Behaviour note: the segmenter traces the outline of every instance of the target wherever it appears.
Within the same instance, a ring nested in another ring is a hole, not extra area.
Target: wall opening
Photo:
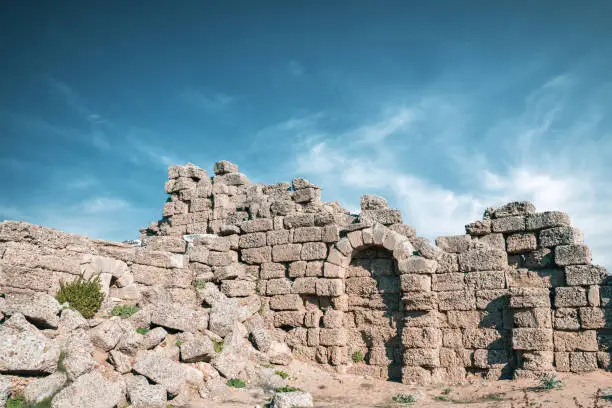
[[[400,280],[396,262],[391,252],[382,247],[370,246],[355,251],[352,255],[346,278],[346,292],[349,297],[350,332],[349,351],[355,363],[354,371],[394,381],[401,381],[402,353],[401,333],[403,322],[403,313],[401,305]],[[358,350],[364,357],[364,361],[358,361]]]

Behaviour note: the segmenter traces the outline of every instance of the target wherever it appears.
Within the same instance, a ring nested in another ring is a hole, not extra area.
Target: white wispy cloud
[[[130,204],[126,201],[122,199],[113,197],[91,197],[81,202],[80,206],[82,210],[86,213],[100,213],[111,212],[124,209],[130,207]]]
[[[609,134],[611,129],[602,128],[602,118],[596,100],[589,104],[572,101],[571,94],[580,81],[570,75],[562,75],[553,78],[526,96],[522,113],[488,124],[482,134],[474,135],[467,121],[451,119],[464,117],[458,112],[477,117],[470,100],[457,107],[457,99],[452,103],[432,104],[431,100],[444,101],[444,95],[417,100],[412,104],[400,104],[345,131],[329,133],[322,123],[292,118],[293,127],[276,126],[285,133],[301,135],[292,163],[296,174],[314,178],[333,199],[348,199],[343,204],[356,208],[358,197],[351,192],[380,192],[403,211],[405,221],[416,227],[418,233],[431,239],[439,235],[462,234],[465,224],[481,217],[486,207],[516,200],[529,200],[534,202],[539,211],[560,210],[569,213],[575,225],[584,231],[586,240],[594,251],[594,261],[612,267],[612,224],[607,222],[612,216],[612,166],[604,158],[612,156],[612,142],[594,136],[602,133]],[[432,166],[431,161],[447,168],[443,179],[422,169]],[[411,138],[423,143],[410,143]]]
[[[296,77],[300,77],[304,75],[305,73],[305,68],[302,63],[301,64],[298,60],[292,59],[287,64],[287,70],[292,76]]]
[[[235,102],[236,97],[220,92],[207,92],[195,89],[189,89],[180,94],[180,100],[197,109],[210,112],[217,112],[226,109]]]

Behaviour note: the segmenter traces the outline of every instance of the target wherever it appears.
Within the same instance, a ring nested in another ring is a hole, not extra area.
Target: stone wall
[[[215,164],[214,178],[195,165],[171,166],[165,189],[169,197],[163,208],[163,218],[142,230],[140,242],[131,244],[92,240],[24,223],[8,222],[0,224],[0,291],[55,293],[59,281],[73,279],[80,275],[101,272],[107,295],[104,311],[119,303],[168,302],[185,305],[209,314],[211,284],[224,295],[247,304],[258,304],[260,318],[250,321],[251,340],[264,348],[269,336],[290,346],[294,357],[343,370],[409,382],[454,381],[475,373],[490,378],[537,375],[554,371],[581,372],[610,367],[612,336],[612,281],[603,268],[589,264],[592,258],[579,230],[571,226],[568,215],[558,212],[538,213],[530,203],[517,202],[486,211],[482,220],[466,225],[466,235],[437,238],[435,247],[402,222],[400,211],[389,208],[383,197],[362,196],[360,215],[351,214],[337,203],[321,203],[320,188],[299,177],[291,183],[253,184],[231,163],[223,161]]]

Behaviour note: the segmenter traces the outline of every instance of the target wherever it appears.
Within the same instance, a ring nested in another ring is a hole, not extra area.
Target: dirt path
[[[317,408],[354,408],[446,407],[462,405],[477,408],[491,407],[500,408],[543,408],[556,407],[579,408],[601,408],[612,407],[612,401],[600,400],[599,405],[594,406],[594,396],[598,389],[612,389],[612,373],[599,371],[582,375],[567,375],[561,374],[557,377],[564,382],[561,390],[538,391],[534,388],[540,383],[536,380],[490,381],[476,380],[460,384],[433,385],[422,387],[412,386],[355,376],[329,373],[299,362],[295,362],[282,370],[290,374],[289,383],[312,393]],[[211,407],[219,408],[262,407],[270,400],[270,396],[256,390],[231,390],[222,400],[212,401],[205,405],[198,405],[198,408]],[[400,394],[413,395],[418,401],[411,404],[400,404],[393,401],[393,396]]]

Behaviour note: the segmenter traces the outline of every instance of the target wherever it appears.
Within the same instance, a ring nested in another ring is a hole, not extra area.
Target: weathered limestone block
[[[454,290],[448,291],[438,292],[438,302],[439,310],[443,311],[454,310],[472,310],[476,308],[476,300],[474,291],[468,290]]]
[[[473,352],[474,366],[477,368],[489,369],[494,368],[500,368],[508,364],[509,358],[508,354],[506,350],[496,349],[478,349]],[[552,351],[550,354],[552,355]]]
[[[319,335],[319,343],[324,346],[343,346],[346,344],[347,338],[345,329],[339,328],[321,328]]]
[[[318,279],[315,277],[305,277],[303,278],[296,278],[292,283],[291,292],[296,294],[309,295],[316,295],[316,286]]]
[[[431,276],[432,290],[437,291],[462,291],[466,289],[465,278],[465,273],[447,273],[445,274],[435,274]],[[439,295],[439,297],[442,302],[442,298]]]
[[[402,224],[402,218],[400,210],[386,208],[374,210],[362,210],[360,216],[360,220],[366,222],[372,222],[379,223],[385,226],[395,224]]]
[[[305,407],[313,407],[313,400],[312,396],[309,392],[299,391],[294,392],[284,393],[275,393],[273,399],[271,407],[276,408],[282,408]]]
[[[118,350],[112,350],[108,353],[110,354],[110,359],[115,368],[119,373],[126,374],[132,370],[132,358],[129,356]]]
[[[507,256],[505,252],[499,250],[488,248],[477,248],[459,254],[459,265],[461,271],[483,271],[502,270],[506,268],[507,264]]]
[[[523,351],[518,353],[518,366],[526,370],[541,372],[544,371],[553,371],[554,352],[550,351]]]
[[[441,236],[436,238],[435,242],[437,247],[446,252],[451,253],[460,253],[468,250],[471,240],[471,235],[457,235],[455,236]]]
[[[435,273],[444,273],[459,272],[458,254],[454,254],[446,253],[442,252],[436,259],[437,263],[437,267],[436,268]]]
[[[308,261],[311,260],[321,260],[327,258],[327,245],[322,242],[307,242],[302,245],[300,256],[300,259]]]
[[[111,382],[107,380],[97,371],[95,371],[78,377],[72,384],[62,390],[53,398],[51,408],[67,408],[80,407],[103,408],[111,408],[116,406],[123,396],[123,386],[118,382]]]
[[[169,269],[146,265],[133,264],[131,268],[133,276],[135,282],[149,286],[160,285],[166,287],[181,287],[186,288],[192,286],[193,276],[193,271],[188,268],[177,268]]]
[[[321,325],[320,324],[323,314],[323,312],[319,309],[313,309],[315,310],[310,310],[305,314],[304,325],[309,328],[317,328]]]
[[[612,314],[606,314],[602,308],[596,307],[582,307],[578,309],[582,328],[587,329],[593,329],[612,328]]]
[[[305,311],[282,311],[274,313],[274,327],[298,327],[303,326],[305,314]]]
[[[570,368],[571,372],[577,373],[588,372],[597,370],[597,358],[596,353],[592,352],[571,352],[569,356]]]
[[[402,343],[405,348],[434,348],[442,346],[442,333],[440,329],[428,327],[422,328],[417,328],[407,327],[402,330]]]
[[[293,230],[293,241],[291,242],[298,243],[318,241],[321,241],[322,237],[322,227],[300,227]]]
[[[569,352],[554,352],[554,364],[557,372],[570,372]]]
[[[466,233],[472,236],[485,236],[491,232],[491,225],[492,223],[490,219],[486,219],[481,221],[476,221],[466,225],[465,226]]]
[[[255,294],[256,284],[257,283],[249,281],[243,280],[223,280],[221,283],[221,292],[229,297],[246,297]]]
[[[509,288],[525,287],[528,288],[532,287],[541,288],[551,288],[559,286],[565,286],[565,275],[563,269],[543,269],[535,270],[507,268],[505,271],[507,284]]]
[[[260,279],[267,279],[284,278],[286,273],[286,265],[279,263],[262,263],[261,266],[260,275]]]
[[[388,204],[386,199],[382,197],[374,195],[370,195],[366,194],[360,198],[360,202],[361,210],[375,210],[388,208]]]
[[[277,295],[270,298],[270,308],[273,310],[298,310],[303,308],[303,303],[301,297],[297,294],[287,294],[283,295]]]
[[[540,245],[543,247],[553,247],[561,245],[566,245],[583,244],[584,238],[583,233],[579,229],[567,226],[559,227],[541,230],[539,234]]]
[[[167,408],[167,396],[166,389],[161,385],[150,385],[144,376],[128,376],[126,379],[127,393],[133,408]]]
[[[241,230],[245,233],[265,232],[273,230],[273,220],[268,218],[258,218],[256,219],[244,221],[239,225]]]
[[[606,279],[608,275],[606,269],[600,266],[592,265],[569,265],[565,267],[565,273],[566,281],[568,286],[575,286],[598,285],[602,284]]]
[[[518,328],[552,328],[552,315],[550,307],[544,307],[542,308],[515,309],[512,314],[513,318],[514,326]]]
[[[307,227],[314,226],[315,215],[308,213],[306,214],[294,214],[288,215],[284,217],[283,222],[285,229],[293,229],[303,227]]]
[[[491,231],[499,233],[508,233],[525,231],[526,229],[525,216],[511,216],[498,219],[493,219],[491,222]]]
[[[191,335],[191,333],[184,333],[182,339],[182,344],[180,344],[180,355],[183,362],[193,363],[203,361],[210,361],[216,354],[212,340],[207,336],[200,334]]]
[[[258,232],[254,233],[250,233],[246,234],[240,236],[239,241],[239,249],[253,248],[264,247],[267,245],[266,233],[262,232]]]
[[[517,234],[513,234],[508,236],[506,240],[506,249],[509,254],[515,254],[529,252],[537,249],[537,242],[535,234],[531,233],[521,233]]]
[[[290,231],[282,229],[280,230],[275,230],[266,232],[267,242],[268,246],[280,245],[289,243],[289,239]]]
[[[151,315],[151,322],[156,325],[171,329],[189,332],[196,330],[202,331],[207,329],[208,325],[208,313],[201,309],[193,309],[187,306],[175,303],[160,304],[153,308]]]
[[[407,292],[415,292],[430,291],[432,287],[432,279],[429,275],[413,274],[404,274],[400,276],[401,286],[401,290]]]
[[[587,331],[578,332],[554,331],[554,351],[590,351],[594,352],[598,351],[597,337],[595,330],[585,330]]]
[[[5,298],[0,298],[0,313],[9,316],[16,314],[21,314],[34,323],[47,328],[57,328],[59,324],[59,319],[58,315],[60,311],[61,307],[57,300],[54,297],[47,294],[35,294],[37,295],[14,293],[5,294]]]
[[[438,301],[437,292],[413,292],[402,298],[402,301],[404,306],[404,310],[409,311],[422,311],[433,310],[437,309]]]
[[[318,279],[316,283],[316,294],[319,296],[339,296],[344,294],[344,281],[341,279]]]
[[[403,361],[406,366],[438,367],[440,366],[440,353],[438,349],[418,348],[414,348],[410,349],[406,349],[403,354]]]
[[[554,315],[554,328],[560,330],[579,330],[581,326],[579,319],[579,314],[578,309],[570,308],[560,308],[555,310]]]
[[[183,268],[187,267],[187,261],[184,255],[171,253],[172,252],[158,251],[153,251],[142,248],[136,248],[134,262],[138,264],[154,266],[162,268]]]
[[[402,369],[402,383],[407,384],[423,385],[428,384],[432,381],[431,371],[425,368],[417,366],[403,366]]]
[[[343,267],[327,262],[325,262],[323,268],[323,276],[327,278],[345,278],[346,269]]]
[[[556,287],[555,290],[555,299],[554,303],[556,308],[573,307],[582,307],[588,305],[586,293],[585,289],[581,287]]]
[[[92,343],[97,347],[105,351],[109,351],[115,347],[123,334],[123,333],[120,323],[120,318],[116,317],[104,321],[93,329],[90,333]]]
[[[514,350],[528,350],[545,351],[553,349],[553,332],[551,329],[537,328],[516,328],[512,330],[512,345]]]
[[[516,309],[527,308],[550,308],[550,293],[549,289],[541,288],[518,287],[510,289],[509,306]]]
[[[23,391],[23,395],[26,401],[32,403],[39,403],[45,399],[54,396],[58,391],[62,389],[68,380],[66,374],[61,372],[56,372],[51,375],[34,380],[27,385]],[[4,403],[5,399],[2,398],[0,389],[0,406]]]
[[[297,278],[304,277],[306,276],[307,262],[303,261],[297,261],[290,263],[288,267],[288,276],[291,278]]]
[[[530,202],[526,201],[519,202],[515,201],[504,205],[498,208],[493,209],[492,214],[491,214],[493,218],[501,218],[513,216],[530,214],[535,213],[536,210],[534,205]]]
[[[564,266],[570,265],[591,264],[591,252],[590,248],[584,245],[578,244],[576,245],[560,245],[555,248],[555,261],[557,265]]]
[[[242,261],[249,265],[266,263],[267,262],[272,262],[272,248],[268,246],[265,247],[244,249],[240,251],[240,256]]]
[[[506,280],[504,271],[484,271],[482,272],[471,272],[464,275],[466,284],[468,288],[479,289],[501,289],[505,288]]]
[[[504,349],[505,345],[502,332],[496,329],[482,328],[466,328],[463,332],[463,336],[462,340],[464,347],[472,349]]]
[[[496,311],[503,310],[508,307],[509,299],[508,290],[504,289],[495,289],[493,290],[476,290],[476,308],[482,310],[492,311]]]
[[[437,266],[437,262],[434,260],[427,259],[423,257],[415,256],[398,262],[398,268],[401,274],[409,274],[413,273],[422,274],[432,274],[436,272]]]
[[[339,230],[338,226],[334,225],[327,225],[322,228],[322,234],[321,238],[322,242],[329,243],[333,243],[338,241],[339,239]]]
[[[335,310],[330,308],[328,308],[323,317],[323,323],[325,328],[340,328],[343,326],[344,314],[342,311]]]
[[[272,247],[272,260],[275,262],[288,262],[297,261],[301,260],[300,256],[302,248],[302,244],[286,244],[284,245],[279,245]]]
[[[587,301],[589,306],[593,307],[597,307],[601,306],[600,287],[596,285],[592,285],[587,288]]]
[[[286,278],[280,278],[278,279],[272,279],[267,282],[266,289],[266,295],[280,295],[287,294],[291,293],[291,281]]]
[[[547,212],[531,214],[526,216],[526,225],[527,229],[531,231],[535,230],[539,230],[551,228],[556,227],[568,226],[571,224],[570,217],[565,213],[557,211],[549,211]]]
[[[156,352],[148,351],[139,354],[136,359],[133,369],[136,372],[148,378],[152,381],[165,387],[166,391],[170,394],[174,395],[178,394],[181,388],[187,381],[191,381],[192,376],[187,367],[175,361],[169,359]],[[204,376],[200,371],[200,377]]]
[[[524,259],[522,266],[527,267],[525,268],[539,269],[552,266],[554,263],[554,253],[551,249],[547,248],[540,248],[525,254]]]

